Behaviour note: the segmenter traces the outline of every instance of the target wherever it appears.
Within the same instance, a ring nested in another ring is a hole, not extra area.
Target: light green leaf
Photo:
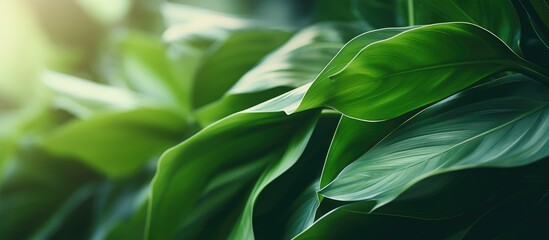
[[[184,82],[185,76],[181,76],[180,71],[176,70],[171,58],[168,54],[168,50],[163,41],[158,37],[153,36],[138,32],[127,33],[116,45],[120,52],[117,57],[119,61],[120,74],[127,87],[135,91],[140,92],[150,97],[158,100],[180,112],[184,113],[189,111],[190,105],[189,88],[188,83]]]
[[[134,173],[161,154],[165,150],[179,141],[185,136],[186,123],[181,117],[169,110],[161,108],[142,108],[135,110],[103,114],[84,120],[76,120],[63,126],[45,139],[44,145],[46,149],[58,155],[75,157],[89,165],[93,168],[111,177],[123,177]]]
[[[57,72],[46,72],[43,77],[42,80],[46,87],[53,91],[54,95],[53,100],[55,106],[71,113],[81,118],[87,118],[100,113],[122,111],[130,110],[147,105],[153,105],[154,101],[142,95],[123,88],[119,88],[100,84]]]
[[[329,106],[352,118],[373,121],[387,120],[401,115],[414,109],[435,102],[463,89],[492,74],[506,70],[517,70],[540,75],[531,69],[531,64],[526,62],[516,55],[502,42],[484,29],[470,23],[444,23],[418,27],[401,33],[393,37],[367,45],[352,59],[344,69],[326,79],[319,79],[312,84],[297,111],[322,106]]]
[[[515,75],[485,84],[454,96],[423,111],[400,127],[343,170],[334,181],[321,190],[322,195],[329,198],[343,201],[376,200],[378,208],[392,200],[406,189],[420,180],[432,175],[455,170],[479,167],[514,167],[531,163],[549,155],[549,120],[549,107],[548,88],[521,75]]]

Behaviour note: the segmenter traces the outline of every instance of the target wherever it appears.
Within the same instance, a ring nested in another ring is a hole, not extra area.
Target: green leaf
[[[236,239],[248,239],[252,238],[261,239],[280,239],[287,230],[287,221],[291,218],[292,210],[287,207],[299,200],[299,196],[309,188],[311,183],[318,179],[321,171],[321,164],[325,157],[330,142],[330,138],[333,134],[340,115],[331,113],[324,112],[321,116],[312,133],[313,134],[297,144],[290,144],[290,146],[302,147],[301,152],[293,156],[289,155],[290,151],[296,151],[291,147],[286,149],[285,156],[272,162],[265,169],[262,175],[256,182],[254,187],[248,197],[245,207],[240,219],[234,227],[231,238]],[[298,141],[299,137],[291,141]]]
[[[19,147],[9,167],[10,171],[3,177],[0,189],[0,215],[10,217],[2,220],[0,227],[0,239],[31,239],[31,237],[53,237],[54,233],[67,224],[66,222],[68,215],[77,209],[90,195],[90,188],[94,188],[93,183],[99,177],[95,173],[86,168],[82,164],[64,159],[56,159],[39,148],[34,143]],[[89,216],[79,216],[84,219]],[[82,221],[87,224],[87,220]]]
[[[315,219],[315,213],[319,205],[317,194],[319,182],[315,181],[312,185],[307,188],[298,198],[293,205],[293,213],[289,219],[285,230],[284,239],[290,239],[297,235],[308,228],[314,223]]]
[[[495,238],[504,236],[512,239],[527,235],[534,236],[546,235],[545,226],[548,220],[542,220],[549,210],[546,196],[548,179],[545,173],[549,162],[545,160],[533,164],[517,168],[483,168],[455,171],[429,177],[415,184],[395,200],[373,211],[374,203],[370,201],[362,201],[341,206],[320,218],[309,228],[294,239],[342,238],[346,239],[363,238],[386,239],[416,238],[427,239],[446,239],[451,237],[461,239]]]
[[[343,116],[339,123],[331,144],[324,166],[319,184],[320,188],[324,187],[334,179],[345,167],[363,154],[393,130],[407,118],[399,118],[383,122],[365,122],[348,118]]]
[[[236,94],[256,92],[278,87],[284,86],[292,88],[298,87],[313,81],[323,69],[347,42],[359,34],[362,30],[356,26],[350,24],[332,23],[321,23],[306,28],[297,33],[281,47],[264,58],[259,64],[249,71],[229,90],[228,94]]]
[[[339,72],[326,79],[319,79],[312,84],[297,111],[322,106],[329,106],[352,118],[373,121],[387,120],[401,115],[414,109],[435,102],[463,89],[492,74],[506,70],[517,69],[531,73],[530,64],[521,59],[502,42],[490,33],[475,25],[467,23],[444,23],[418,27],[401,33],[393,37],[367,45]]]
[[[263,189],[269,184],[285,172],[295,164],[301,156],[307,145],[314,129],[314,124],[304,131],[299,132],[295,135],[292,138],[289,142],[288,146],[284,151],[284,155],[278,160],[271,162],[256,182],[249,196],[244,209],[240,218],[237,222],[233,231],[229,237],[229,239],[253,239],[254,237],[252,220],[253,222],[253,211],[256,200]]]
[[[532,163],[549,154],[549,129],[547,125],[549,114],[548,88],[521,75],[515,75],[485,84],[454,96],[423,111],[400,127],[343,170],[334,181],[321,190],[322,195],[329,198],[343,201],[372,200],[377,201],[377,207],[384,205],[393,199],[414,183],[429,176],[454,170],[479,167],[513,167]]]
[[[155,104],[155,101],[145,96],[126,89],[99,84],[65,74],[54,72],[46,72],[43,77],[42,80],[46,87],[50,89],[54,93],[53,102],[54,106],[67,111],[75,115],[80,118],[88,118],[101,113],[124,111],[130,110],[149,105],[151,106]]]
[[[410,15],[408,24],[415,25],[429,24],[443,22],[453,22],[460,21],[473,23],[483,27],[496,35],[516,52],[520,54],[519,42],[521,31],[520,21],[516,13],[510,0],[485,0],[481,1],[473,0],[415,0],[411,1],[407,1]]]
[[[207,125],[228,115],[253,106],[283,93],[287,91],[313,81],[344,44],[359,33],[359,28],[349,24],[323,23],[306,28],[296,34],[287,42],[283,46],[266,56],[259,64],[249,71],[227,92],[223,98],[198,110],[196,117],[202,125]]]
[[[130,237],[133,239],[143,239],[146,216],[148,194],[150,181],[154,173],[154,168],[148,167],[143,171],[139,172],[128,179],[124,179],[117,181],[108,180],[102,182],[95,194],[94,201],[95,210],[93,230],[90,239],[118,239],[121,237]]]
[[[180,228],[186,223],[198,200],[213,177],[232,168],[254,161],[276,161],[281,157],[284,150],[289,147],[288,142],[292,137],[310,129],[315,123],[317,116],[317,112],[308,112],[287,116],[279,110],[268,112],[253,111],[242,112],[223,119],[209,126],[182,143],[164,153],[160,160],[157,173],[152,183],[149,202],[148,229],[147,238],[152,239],[164,239],[174,237]],[[172,211],[175,207],[179,211]]]
[[[101,172],[112,177],[121,177],[133,174],[159,155],[168,148],[174,145],[185,136],[186,123],[181,117],[169,110],[162,108],[143,108],[135,110],[103,114],[84,120],[76,120],[62,127],[45,139],[44,145],[47,150],[58,155],[75,157]]]
[[[200,67],[195,78],[193,89],[193,103],[194,107],[199,107],[214,101],[220,97],[232,87],[240,78],[260,61],[267,54],[284,43],[290,36],[288,32],[280,30],[264,28],[252,28],[233,31],[226,39],[219,42],[210,49],[209,53],[205,56],[205,60]]]
[[[364,47],[370,44],[393,37],[398,34],[413,28],[414,27],[408,27],[404,28],[390,28],[370,31],[362,34],[354,38],[343,46],[337,54],[319,74],[312,83],[309,83],[256,106],[251,108],[253,112],[254,110],[266,111],[278,111],[282,110],[289,114],[299,111],[307,110],[313,108],[319,107],[321,106],[315,105],[308,100],[304,98],[312,86],[315,86],[315,82],[321,82],[330,81],[330,76],[331,76],[341,71]]]
[[[132,32],[125,35],[122,39],[118,40],[117,49],[120,49],[117,58],[119,61],[120,74],[125,84],[131,89],[135,91],[140,92],[150,97],[161,101],[165,104],[172,107],[176,110],[183,113],[188,112],[190,107],[190,101],[188,93],[190,90],[187,82],[183,81],[185,76],[181,76],[180,71],[175,70],[176,67],[171,58],[168,50],[161,38],[138,32]]]

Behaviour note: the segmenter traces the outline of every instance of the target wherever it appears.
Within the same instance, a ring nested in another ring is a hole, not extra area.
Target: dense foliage
[[[1,56],[0,85],[0,239],[487,239],[549,239],[549,102],[549,5],[542,0],[374,0],[310,1],[310,10],[295,11],[288,21],[249,19],[179,3],[124,0],[117,5],[107,1],[82,1],[69,8],[87,17],[76,24],[84,30],[46,15],[42,28],[25,16],[31,15],[22,5],[3,3],[4,13],[21,12],[15,26],[23,29],[25,41],[0,42],[7,55]],[[293,1],[263,1],[263,14],[278,3],[271,11],[285,11],[299,6]],[[211,7],[222,9],[237,1],[219,1]],[[59,24],[67,32],[54,32]]]

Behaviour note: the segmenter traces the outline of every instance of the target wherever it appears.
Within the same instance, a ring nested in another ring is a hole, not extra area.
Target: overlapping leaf
[[[428,108],[407,122],[343,170],[332,183],[321,190],[321,194],[329,198],[346,201],[367,200],[376,200],[378,206],[385,204],[396,197],[404,190],[419,180],[435,174],[460,169],[479,167],[510,167],[519,166],[534,162],[549,154],[549,130],[547,126],[549,114],[548,88],[526,77],[519,75],[505,78],[475,88]]]
[[[347,24],[326,23],[315,25],[300,31],[281,47],[267,56],[256,66],[245,74],[227,93],[223,98],[216,102],[206,106],[197,112],[196,116],[202,124],[207,124],[226,116],[277,96],[292,89],[313,81],[344,44],[360,32],[360,28]]]
[[[503,237],[518,238],[526,236],[534,238],[547,235],[545,228],[547,221],[543,219],[549,209],[546,195],[548,179],[544,171],[548,163],[547,159],[528,166],[506,169],[496,168],[483,168],[464,170],[432,176],[417,183],[392,202],[372,212],[375,203],[370,201],[357,202],[339,207],[318,219],[312,226],[298,235],[295,239],[340,238],[361,238],[366,237],[387,239],[416,237],[432,239],[449,238],[488,238]]]
[[[463,89],[490,75],[504,70],[525,68],[529,65],[512,52],[506,45],[490,33],[480,27],[466,23],[444,23],[424,26],[409,30],[383,41],[378,41],[363,48],[342,70],[326,79],[315,81],[306,94],[298,110],[319,106],[329,106],[352,118],[375,121],[394,118],[419,107],[432,103]]]
[[[150,239],[174,237],[178,230],[183,227],[194,209],[195,205],[213,176],[232,168],[254,161],[278,161],[287,147],[290,139],[313,127],[317,117],[317,112],[308,112],[287,116],[279,110],[271,112],[249,111],[236,114],[228,117],[207,127],[186,141],[166,152],[162,157],[159,164],[158,171],[153,181],[151,190],[148,221],[148,232],[147,237]],[[179,211],[172,211],[175,207]],[[181,199],[186,199],[182,203]]]

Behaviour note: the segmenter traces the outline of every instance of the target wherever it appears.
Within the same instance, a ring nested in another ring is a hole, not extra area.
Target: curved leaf
[[[445,23],[424,26],[406,31],[391,38],[366,45],[344,69],[327,79],[316,80],[309,89],[297,111],[320,106],[329,106],[352,118],[374,121],[391,119],[417,108],[442,99],[492,74],[506,70],[517,69],[527,71],[530,65],[516,55],[502,42],[489,32],[475,25],[467,23]]]
[[[317,112],[308,112],[287,116],[279,110],[270,112],[243,112],[229,116],[209,126],[182,143],[167,151],[161,158],[158,169],[152,184],[149,202],[148,229],[147,238],[152,239],[164,239],[172,237],[182,228],[202,193],[212,177],[237,166],[254,161],[276,161],[280,159],[284,150],[289,147],[288,140],[313,126],[317,117]],[[179,211],[172,211],[175,207]]]
[[[229,237],[229,239],[254,239],[253,226],[252,222],[253,218],[253,213],[255,202],[261,192],[264,188],[294,165],[301,156],[313,132],[314,124],[305,131],[299,132],[289,141],[288,148],[285,149],[283,155],[280,160],[274,161],[268,166],[256,182],[249,196],[241,216],[237,222],[233,231]]]
[[[100,113],[132,110],[141,107],[149,105],[154,105],[155,101],[141,94],[125,89],[99,84],[75,77],[55,72],[46,72],[42,80],[46,87],[53,91],[54,95],[54,105],[71,113],[80,118],[88,118]]]
[[[129,111],[103,114],[84,120],[76,120],[63,126],[45,139],[44,145],[47,150],[58,155],[75,157],[99,171],[112,177],[120,177],[129,175],[136,172],[168,148],[174,145],[185,136],[186,122],[173,112],[162,108],[142,108]]]
[[[242,110],[277,96],[287,91],[313,81],[344,44],[359,33],[359,28],[349,24],[323,23],[315,25],[300,31],[281,47],[265,57],[259,64],[249,71],[218,101],[199,109],[196,113],[196,117],[202,125],[206,125],[238,111]]]
[[[384,137],[396,128],[400,124],[407,118],[400,118],[383,122],[365,122],[356,120],[343,116],[340,121],[334,136],[325,162],[320,181],[320,188],[324,187],[334,179],[345,167],[363,154],[372,147]]]
[[[498,168],[468,169],[432,176],[415,184],[395,200],[373,211],[374,202],[363,201],[342,206],[319,218],[312,226],[301,233],[294,239],[359,238],[388,239],[406,239],[410,238],[431,239],[455,238],[460,239],[472,239],[501,237],[520,238],[527,235],[535,238],[547,234],[544,230],[548,220],[542,220],[549,210],[547,198],[547,184],[549,180],[545,172],[549,163],[546,159],[525,167],[504,169]]]
[[[193,106],[199,107],[214,101],[223,95],[235,83],[260,60],[270,52],[284,43],[291,36],[287,31],[266,28],[252,28],[248,29],[242,29],[233,31],[228,37],[222,40],[212,47],[206,55],[205,60],[199,68],[195,77],[193,89]]]
[[[303,192],[307,192],[312,182],[316,183],[321,171],[321,164],[325,157],[330,142],[330,138],[334,132],[340,115],[329,112],[324,112],[321,116],[307,145],[297,161],[289,168],[282,172],[260,191],[255,198],[253,203],[247,202],[253,205],[253,214],[242,216],[249,218],[249,224],[253,224],[253,231],[252,233],[252,225],[245,226],[239,224],[235,225],[235,232],[243,232],[239,229],[243,228],[250,233],[245,232],[241,236],[246,234],[257,239],[279,239],[284,237],[284,233],[288,231],[287,227],[299,227],[306,223],[295,223],[299,226],[287,226],[293,212],[289,207],[297,201],[301,201],[300,196]],[[269,168],[264,171],[273,173],[274,168]],[[303,219],[293,219],[300,222]],[[314,211],[313,208],[305,211]],[[272,167],[277,167],[273,163]]]
[[[431,175],[454,170],[479,167],[513,167],[527,164],[549,155],[549,120],[549,100],[546,87],[530,79],[517,75],[489,83],[454,96],[447,100],[428,108],[404,124],[343,170],[332,183],[320,191],[322,195],[329,198],[346,201],[367,200],[376,200],[378,207],[389,202],[414,183]]]
[[[261,91],[276,87],[285,86],[293,88],[301,86],[314,80],[322,70],[347,42],[360,33],[361,29],[351,24],[331,23],[321,23],[304,29],[296,34],[287,42],[281,47],[267,56],[256,66],[245,74],[230,90],[227,94],[237,94]]]

